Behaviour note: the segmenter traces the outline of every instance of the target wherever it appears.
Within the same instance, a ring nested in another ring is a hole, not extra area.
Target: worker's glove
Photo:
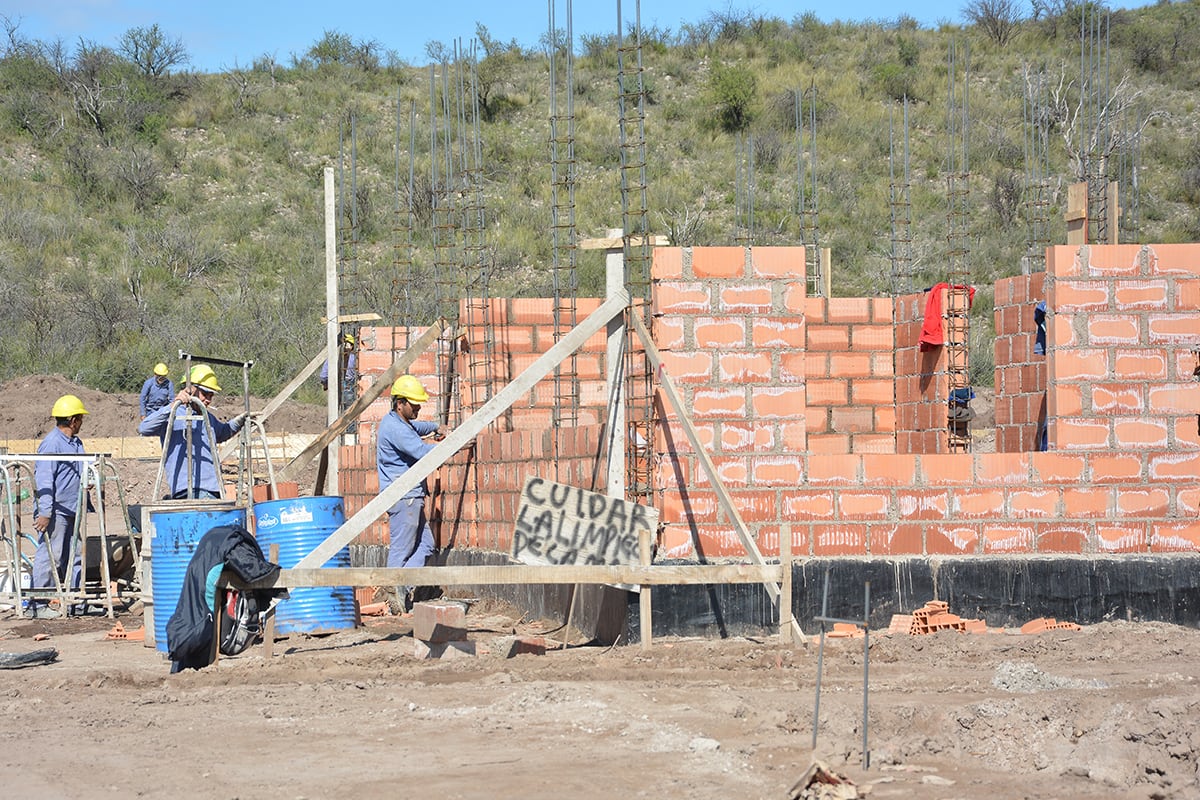
[[[244,412],[230,419],[230,425],[240,428],[243,427],[248,415]]]

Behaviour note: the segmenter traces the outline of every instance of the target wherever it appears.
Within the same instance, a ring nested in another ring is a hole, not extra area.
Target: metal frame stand
[[[126,538],[133,561],[134,585],[127,586],[132,594],[141,588],[141,569],[139,544],[129,526],[128,509],[120,479],[107,454],[64,455],[60,454],[0,454],[0,489],[3,501],[2,563],[12,581],[11,591],[0,591],[0,598],[7,602],[10,598],[19,611],[28,599],[57,600],[64,614],[71,614],[74,606],[101,605],[110,619],[114,616],[114,579],[111,572],[108,524],[105,504],[107,484],[113,484],[117,493]],[[40,535],[21,530],[22,500],[31,499],[30,520],[36,516],[36,484],[32,464],[41,461],[80,461],[83,468],[74,526],[68,549],[68,570],[72,571],[77,554],[80,562],[79,586],[70,578],[65,586],[56,569],[51,570],[54,587],[22,587],[22,575],[33,570],[24,546],[38,547]],[[88,552],[87,517],[88,513],[96,513],[100,554],[97,563],[99,571],[99,587],[89,588],[88,571]],[[96,508],[89,509],[88,490],[91,486],[96,488]],[[22,491],[22,483],[34,488],[34,492]]]
[[[869,769],[870,757],[868,744],[869,637],[870,589],[870,582],[866,581],[864,587],[864,617],[860,620],[851,620],[835,618],[827,616],[828,607],[829,573],[827,568],[825,574],[822,601],[822,614],[814,618],[821,625],[819,642],[812,735],[812,751],[816,752],[819,723],[820,696],[822,679],[826,624],[833,623],[851,624],[862,628],[864,632],[863,671],[862,763],[863,770]]]

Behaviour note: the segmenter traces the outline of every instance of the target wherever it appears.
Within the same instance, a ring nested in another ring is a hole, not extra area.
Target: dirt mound
[[[58,375],[34,375],[14,378],[0,385],[0,439],[40,439],[54,425],[49,413],[55,399],[65,394],[73,394],[79,397],[89,412],[80,435],[86,443],[88,438],[136,436],[139,417],[139,396],[135,393],[107,393],[77,385]],[[326,411],[322,406],[288,401],[271,416],[266,425],[269,432],[315,434],[324,431]],[[226,419],[243,411],[243,398],[219,394],[212,407],[219,417]],[[269,401],[252,397],[250,404],[251,410],[261,410]]]

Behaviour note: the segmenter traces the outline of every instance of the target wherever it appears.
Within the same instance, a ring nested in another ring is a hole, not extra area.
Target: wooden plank
[[[161,452],[160,444],[157,437],[130,436],[126,437],[87,437],[85,429],[82,438],[86,452],[90,454],[104,454],[123,459],[159,459]],[[41,442],[41,439],[24,439],[20,440],[0,440],[0,446],[6,447],[10,454],[35,454]]]
[[[317,371],[326,358],[323,351],[317,354],[299,373],[272,398],[262,410],[253,414],[260,422],[264,422],[307,380]],[[222,461],[230,457],[240,444],[240,439],[230,439],[221,446],[220,457]]]
[[[342,314],[337,316],[337,321],[342,324],[349,323],[382,321],[382,317],[378,313],[368,312],[369,313],[349,314]],[[328,321],[328,317],[321,316],[321,324],[326,324]]]
[[[412,363],[440,336],[445,322],[439,320],[420,337],[329,427],[321,434],[280,472],[277,481],[293,481],[316,455],[327,448],[373,401],[390,388],[395,379],[405,372]]]
[[[739,513],[731,495],[718,473],[714,464],[705,449],[672,380],[663,367],[661,357],[648,330],[638,314],[629,314],[645,349],[647,357],[658,374],[660,387],[672,405],[693,449],[717,495],[718,504],[731,522],[745,549],[756,565],[764,565],[765,561]],[[766,581],[763,586],[778,609],[780,589],[775,581]],[[800,638],[804,635],[797,622],[793,619],[794,630]]]
[[[587,238],[579,240],[578,247],[584,250],[616,250],[623,249],[624,245],[623,237],[618,236],[599,238]],[[651,246],[665,246],[669,245],[668,237],[660,235],[653,235],[648,238]],[[630,236],[630,247],[640,247],[643,242],[642,236]]]
[[[346,568],[297,568],[281,570],[276,578],[249,584],[249,588],[424,585],[435,586],[476,585],[600,584],[691,585],[778,582],[782,579],[782,567],[775,564],[755,565],[741,564],[638,565],[492,565],[404,568],[368,567]]]
[[[792,568],[793,564],[792,549],[792,532],[790,524],[782,524],[780,532],[780,565],[782,569],[782,580],[780,588],[779,614],[780,636],[781,642],[785,644],[792,644],[794,640],[792,626],[793,617],[792,606],[792,593],[793,587]]]
[[[639,599],[639,621],[641,644],[641,649],[646,652],[651,648],[652,640],[652,605],[650,586],[642,584]],[[639,531],[639,552],[641,564],[648,567],[651,563],[652,557],[650,531],[643,529]]]
[[[618,295],[610,298],[530,365],[516,378],[502,389],[461,425],[453,430],[429,452],[295,565],[302,568],[318,567],[323,564],[385,513],[387,509],[451,457],[473,440],[475,436],[509,408],[572,353],[584,345],[590,337],[605,327],[612,317],[623,312],[629,301],[629,295],[623,291]]]

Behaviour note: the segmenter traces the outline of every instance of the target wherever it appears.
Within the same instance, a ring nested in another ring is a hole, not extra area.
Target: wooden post
[[[263,635],[264,641],[264,658],[270,660],[273,656],[273,652],[275,633],[275,618],[276,604],[272,604],[265,615],[265,627]],[[279,543],[272,543],[269,548],[268,560],[272,563],[277,564],[279,556]]]
[[[1112,181],[1107,185],[1106,210],[1107,214],[1106,223],[1108,244],[1115,245],[1119,243],[1119,226],[1120,218],[1119,195],[1119,189],[1117,181]]]
[[[1067,245],[1086,245],[1088,236],[1087,199],[1087,182],[1081,182],[1068,185],[1067,204],[1067,210],[1064,215],[1067,223]]]
[[[832,283],[831,276],[831,248],[820,248],[820,264],[823,296],[826,298],[831,298],[831,287]]]
[[[782,644],[792,644],[794,641],[792,625],[793,614],[792,607],[792,534],[791,524],[782,524],[780,531],[780,563],[783,571],[780,590],[779,607],[779,616],[780,636]]]
[[[340,365],[339,338],[336,221],[336,193],[333,167],[326,167],[324,171],[325,217],[326,339],[326,363],[328,367],[328,376],[326,397],[327,423],[331,425],[337,420],[340,397]],[[329,446],[327,483],[331,495],[338,495],[338,441],[333,441]]]
[[[640,587],[639,604],[639,617],[641,636],[641,651],[647,651],[651,648],[652,640],[652,613],[651,588],[643,583]],[[639,532],[639,551],[640,561],[643,566],[649,566],[651,562],[651,531],[642,528]]]
[[[608,426],[605,433],[608,440],[608,459],[606,477],[606,494],[610,497],[625,498],[626,449],[628,439],[623,390],[624,360],[623,356],[626,339],[624,314],[613,318],[607,325],[606,367],[607,394],[609,401]],[[625,288],[623,248],[620,238],[624,232],[620,229],[608,229],[608,237],[617,239],[616,248],[606,249],[606,296],[611,297]]]

